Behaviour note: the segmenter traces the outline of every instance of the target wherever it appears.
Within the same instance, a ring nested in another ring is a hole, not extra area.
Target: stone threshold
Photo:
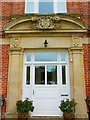
[[[32,116],[34,117],[30,117],[29,120],[63,120],[63,118],[61,117],[56,117],[48,116],[50,117],[45,116],[41,117],[43,116]]]

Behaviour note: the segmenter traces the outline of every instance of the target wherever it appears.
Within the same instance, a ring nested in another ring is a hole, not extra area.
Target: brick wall
[[[90,21],[90,18],[89,15],[90,15],[90,2],[85,2],[85,0],[84,0],[84,2],[70,2],[70,0],[69,0],[69,2],[67,2],[67,13],[69,13],[69,14],[76,14],[76,16],[79,16],[80,15],[80,19],[81,19],[86,22],[87,24],[90,24],[89,22]],[[68,1],[68,0],[67,0]],[[71,0],[72,1],[72,0]]]
[[[0,45],[0,59],[1,57],[0,62],[0,86],[1,84],[0,91],[0,98],[2,94],[6,97],[7,95],[7,86],[8,74],[8,70],[9,56],[9,45]]]
[[[0,45],[0,98],[2,94],[2,58],[1,60],[2,56],[2,45]]]
[[[11,15],[22,14],[24,14],[25,4],[24,6],[25,3],[23,1],[25,0],[22,0],[22,2],[4,2],[1,3],[2,7],[1,12],[0,13],[5,16],[6,14],[6,16],[9,15],[7,16]]]
[[[0,80],[1,85],[0,90],[0,98],[2,94],[6,97],[7,97],[7,86],[8,74],[8,70],[9,56],[9,45],[0,45],[0,59],[1,57],[0,62],[0,78],[1,82]]]
[[[11,46],[7,44],[4,45],[0,45],[0,98],[1,96],[4,95],[4,97],[7,97],[8,65],[9,65],[9,47]],[[4,108],[3,108],[4,111],[5,112],[6,109],[6,105],[4,106]],[[6,104],[6,103],[5,103]]]
[[[90,8],[88,7],[88,2],[85,2],[85,0],[84,0],[84,2],[70,2],[70,0],[69,0],[69,2],[67,2],[67,11],[68,11],[68,13],[71,13],[71,14],[88,14],[88,9]],[[67,0],[68,1],[68,0]]]
[[[23,15],[24,14],[25,4],[23,1],[25,0],[22,0],[22,2],[0,2],[0,15],[4,16],[2,19],[2,21],[0,21],[0,28],[1,28],[7,23],[10,21],[11,21],[11,16],[14,17],[12,16],[19,15]]]
[[[83,44],[84,48],[84,66],[85,76],[86,90],[86,95],[89,96],[90,96],[90,44]]]
[[[8,70],[9,56],[9,45],[2,45],[2,93],[6,98],[7,94],[7,86],[8,74]]]
[[[24,14],[24,10],[25,8],[23,0],[22,2],[0,2],[0,15],[4,16],[2,19],[2,21],[0,21],[0,28],[1,28],[7,23],[10,21],[11,21],[11,14],[13,16],[17,15],[21,15]]]

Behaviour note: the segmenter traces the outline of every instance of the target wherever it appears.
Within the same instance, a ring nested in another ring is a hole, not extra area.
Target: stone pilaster
[[[86,97],[85,92],[86,94],[85,89],[85,81],[84,72],[84,68],[83,53],[83,48],[81,47],[74,47],[70,48],[70,53],[69,51],[70,55],[70,76],[71,80],[70,80],[71,82],[70,83],[71,87],[70,85],[71,91],[71,98],[74,98],[77,103],[76,110],[76,117],[81,118],[86,118],[87,113],[86,112],[86,108],[85,99]]]
[[[7,99],[7,109],[6,116],[7,118],[12,117],[12,118],[16,117],[16,112],[17,114],[16,109],[16,101],[22,98],[21,97],[22,92],[21,94],[22,84],[22,72],[23,68],[22,70],[23,62],[23,52],[22,48],[12,48],[14,47],[10,48],[10,52],[9,57],[10,58],[9,61],[9,67],[8,82],[8,90],[7,94],[8,92]]]

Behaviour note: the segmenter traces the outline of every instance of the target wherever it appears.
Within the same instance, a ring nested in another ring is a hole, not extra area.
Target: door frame
[[[24,69],[23,73],[24,71],[23,78],[23,88],[24,90],[24,86],[30,88],[28,89],[32,92],[29,93],[31,93],[29,97],[31,99],[29,100],[34,100],[33,96],[34,98],[33,93],[34,85],[35,81],[34,83],[35,79],[35,65],[57,65],[57,78],[58,91],[62,91],[62,89],[66,89],[65,88],[68,84],[68,92],[69,90],[68,94],[68,98],[70,98],[70,86],[69,71],[69,60],[68,60],[65,62],[59,62],[61,61],[57,62],[59,61],[53,62],[35,62],[34,59],[34,51],[28,51],[30,52],[32,53],[32,58],[33,62],[26,62],[25,59],[26,55],[24,54]],[[67,79],[67,84],[66,85],[62,85],[62,79],[59,73],[58,72],[61,72],[61,66],[64,65],[66,66],[66,79],[67,77],[66,81]],[[31,66],[30,76],[31,74],[30,79],[30,83],[32,84],[28,85],[25,85],[25,80],[26,82],[25,78],[26,80],[25,76],[26,78],[26,71],[25,73],[26,67],[27,66],[29,66],[27,65]],[[66,98],[66,96],[61,97],[61,92],[59,96],[60,100],[61,100]],[[61,50],[58,50],[57,53],[57,59],[58,57],[58,51],[60,53]],[[24,95],[22,93],[22,99],[24,99]],[[27,51],[25,52],[26,54]],[[63,94],[65,94],[64,92]],[[67,53],[68,55],[68,52]]]

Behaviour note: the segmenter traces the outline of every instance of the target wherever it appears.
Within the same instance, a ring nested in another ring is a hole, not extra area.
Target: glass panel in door
[[[66,85],[66,66],[64,64],[62,67],[62,85]]]
[[[57,84],[57,66],[47,66],[47,84],[51,85],[54,84],[52,85]]]
[[[45,66],[35,66],[35,84],[45,84]]]
[[[30,66],[27,66],[26,69],[26,85],[30,85]]]

